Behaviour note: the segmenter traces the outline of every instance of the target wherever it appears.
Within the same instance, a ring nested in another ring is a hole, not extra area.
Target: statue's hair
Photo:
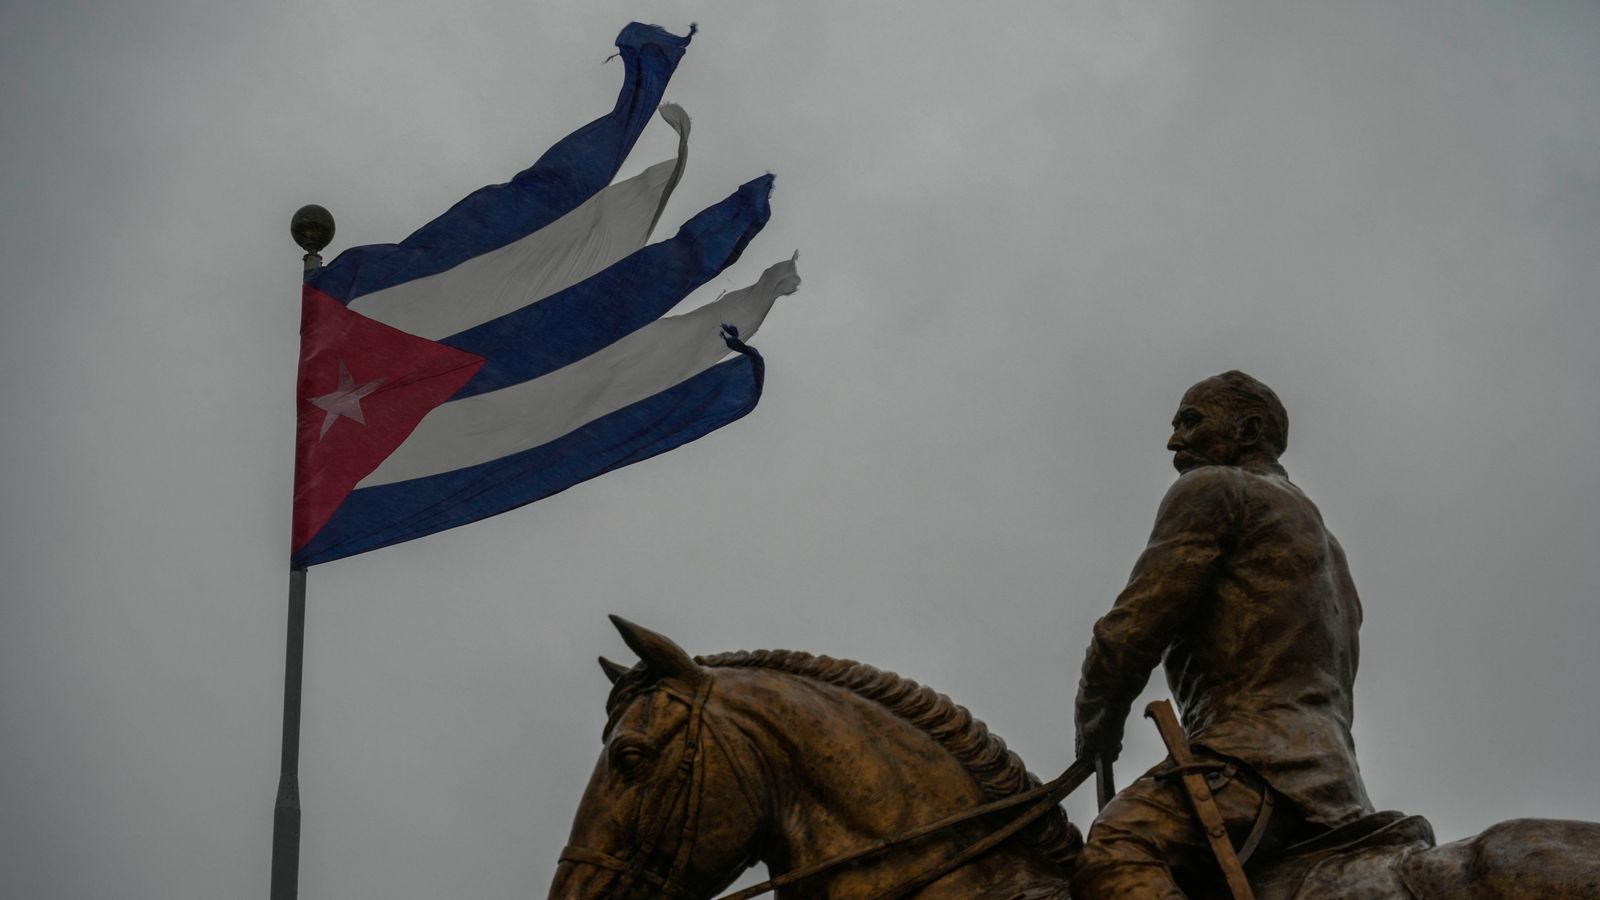
[[[998,735],[991,734],[985,724],[946,696],[910,679],[857,662],[787,650],[734,651],[696,659],[702,666],[713,667],[768,669],[837,686],[877,704],[926,733],[967,770],[990,800],[997,800],[1031,789],[1041,783]],[[1021,838],[1052,862],[1070,867],[1081,843],[1068,824],[1066,814],[1058,805],[1019,834]]]
[[[1231,370],[1206,380],[1203,384],[1213,385],[1243,415],[1259,415],[1263,425],[1262,436],[1280,457],[1287,448],[1289,421],[1285,407],[1272,389],[1260,381],[1247,374],[1237,370]]]

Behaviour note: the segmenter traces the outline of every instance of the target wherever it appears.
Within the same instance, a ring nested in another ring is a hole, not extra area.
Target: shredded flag
[[[511,181],[475,192],[398,244],[356,247],[307,274],[304,290],[291,565],[299,569],[423,536],[524,505],[608,471],[681,446],[747,414],[761,397],[764,362],[744,341],[755,333],[776,299],[799,286],[794,258],[769,267],[756,282],[683,315],[664,314],[734,262],[770,217],[771,175],[751,180],[656,244],[646,243],[685,167],[690,118],[660,98],[690,39],[634,22],[616,40],[626,77],[614,110],[563,139]],[[679,137],[677,156],[615,185],[612,181],[656,108]]]

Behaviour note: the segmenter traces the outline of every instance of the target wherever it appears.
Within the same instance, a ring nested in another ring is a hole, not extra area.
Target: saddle
[[[1411,896],[1401,873],[1401,863],[1415,853],[1435,847],[1435,836],[1431,825],[1425,818],[1394,811],[1377,812],[1285,849],[1282,854],[1256,868],[1252,866],[1251,879],[1259,900],[1360,900]]]

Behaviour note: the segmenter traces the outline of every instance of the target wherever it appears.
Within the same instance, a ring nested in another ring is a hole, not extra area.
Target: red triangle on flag
[[[354,487],[400,445],[428,412],[445,402],[473,377],[485,362],[484,358],[395,329],[351,311],[323,292],[306,285],[303,292],[301,346],[297,392],[298,414],[292,538],[292,550],[301,547],[323,526]]]

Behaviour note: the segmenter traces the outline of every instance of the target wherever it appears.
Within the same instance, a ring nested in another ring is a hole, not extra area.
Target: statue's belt
[[[1195,773],[1203,776],[1213,796],[1236,778],[1243,778],[1245,771],[1236,762],[1216,760],[1196,760],[1187,764],[1177,765],[1154,774],[1153,777],[1162,780],[1181,779],[1188,774]],[[1264,838],[1274,810],[1273,789],[1262,780],[1259,785],[1261,797],[1255,818],[1244,842],[1235,853],[1242,866],[1250,860]]]

